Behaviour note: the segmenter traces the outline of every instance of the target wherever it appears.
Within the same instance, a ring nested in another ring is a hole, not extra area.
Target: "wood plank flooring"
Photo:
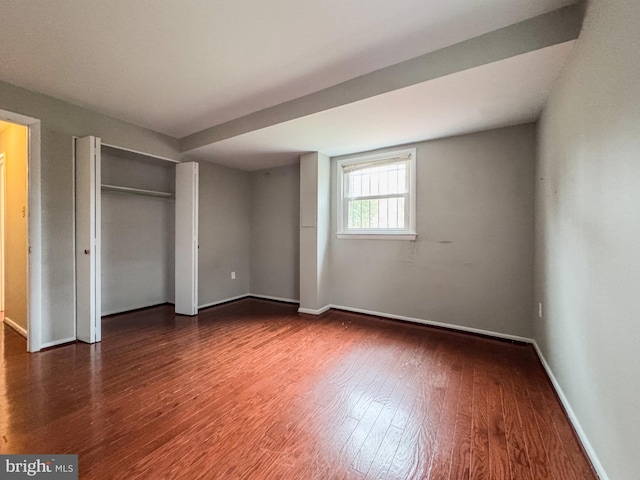
[[[248,299],[204,310],[195,318],[174,316],[171,306],[162,306],[103,319],[103,341],[97,345],[75,344],[27,355],[24,340],[6,326],[0,335],[0,453],[78,453],[82,479],[433,479],[524,479],[587,480],[596,478],[531,346],[332,310],[319,317],[298,315],[295,306],[253,299]]]

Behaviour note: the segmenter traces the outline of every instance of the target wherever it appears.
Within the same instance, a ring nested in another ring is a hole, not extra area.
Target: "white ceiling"
[[[570,4],[575,0],[238,0],[232,1],[210,0],[32,0],[26,1],[0,0],[0,80],[27,88],[179,138],[262,109],[332,86],[344,81]],[[523,110],[531,110],[531,99],[523,99]],[[419,107],[432,111],[433,103]],[[315,120],[301,119],[303,126]],[[349,112],[349,108],[340,108],[336,111]]]
[[[412,86],[224,140],[190,152],[194,157],[249,170],[255,170],[297,162],[300,153],[319,151],[331,156],[360,152],[382,147],[449,136],[535,121],[538,117],[552,85],[575,42],[571,41]]]

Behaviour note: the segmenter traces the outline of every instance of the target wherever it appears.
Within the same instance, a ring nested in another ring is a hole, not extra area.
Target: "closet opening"
[[[175,177],[176,163],[103,144],[101,148],[101,288],[101,315],[106,316],[167,303],[174,303],[175,244],[174,240],[175,218]]]

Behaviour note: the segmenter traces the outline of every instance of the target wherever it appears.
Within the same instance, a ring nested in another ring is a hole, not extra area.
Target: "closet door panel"
[[[100,182],[100,138],[91,136],[76,139],[75,160],[75,213],[76,241],[76,336],[79,340],[89,343],[99,342],[101,338],[101,313],[100,230],[101,195]]]

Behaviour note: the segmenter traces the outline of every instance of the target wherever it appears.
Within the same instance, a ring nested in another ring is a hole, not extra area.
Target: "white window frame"
[[[397,240],[408,240],[413,241],[417,238],[416,225],[416,149],[412,148],[356,157],[338,161],[336,170],[337,180],[337,238],[344,239],[374,239]],[[403,157],[408,157],[409,162],[408,177],[408,201],[404,207],[409,209],[405,229],[349,229],[347,225],[347,199],[345,195],[345,176],[349,173],[344,171],[344,167],[361,163],[380,162],[387,160],[391,161]]]

